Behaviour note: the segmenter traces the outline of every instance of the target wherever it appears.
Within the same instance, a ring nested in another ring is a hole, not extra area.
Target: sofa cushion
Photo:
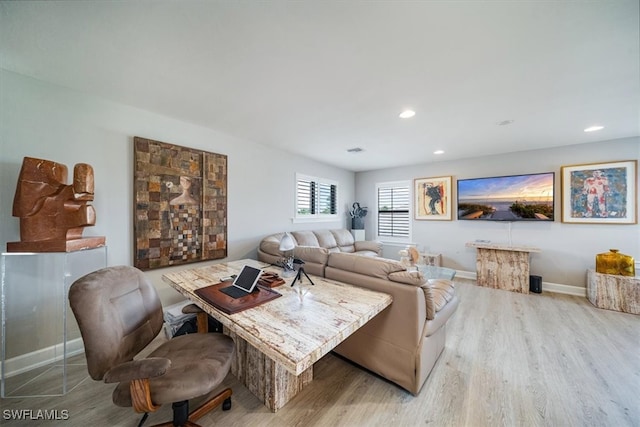
[[[328,265],[332,267],[365,275],[379,278],[387,280],[390,273],[406,270],[398,261],[381,258],[364,257],[349,253],[331,253],[328,260]]]
[[[319,247],[320,245],[316,236],[313,231],[306,230],[304,231],[297,231],[291,232],[298,246],[314,246]]]
[[[317,230],[313,232],[316,237],[320,247],[329,249],[336,248],[338,245],[334,236],[330,230]]]
[[[331,230],[331,232],[334,237],[336,244],[339,248],[341,252],[349,252],[347,253],[353,252],[356,250],[354,246],[354,238],[350,231],[345,229],[337,229],[335,230]]]
[[[422,287],[425,298],[426,307],[427,311],[426,316],[428,320],[433,320],[438,312],[445,307],[447,303],[453,299],[455,294],[454,282],[444,279],[433,279],[427,281]]]

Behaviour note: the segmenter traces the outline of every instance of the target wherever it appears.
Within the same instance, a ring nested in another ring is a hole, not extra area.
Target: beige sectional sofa
[[[324,277],[324,271],[330,253],[352,253],[365,256],[381,256],[382,252],[381,243],[376,241],[355,241],[350,231],[345,229],[336,229],[332,230],[314,230],[294,231],[289,233],[292,237],[296,246],[293,252],[294,256],[306,262],[304,268],[307,273]],[[286,255],[278,249],[284,233],[277,233],[266,237],[262,240],[258,249],[258,260],[272,264],[279,264]]]
[[[422,274],[415,271],[410,272],[398,261],[381,258],[381,245],[377,242],[355,242],[348,230],[295,231],[290,233],[296,242],[295,257],[303,259],[307,273],[390,294],[393,299],[392,304],[335,348],[335,352],[363,367],[387,379],[414,394],[418,394],[441,353],[445,349],[446,324],[457,308],[459,302],[452,281],[440,279],[427,281]],[[285,256],[278,249],[283,233],[278,233],[263,239],[258,250],[258,257],[261,261],[276,264]]]
[[[459,302],[454,290],[454,282],[447,280],[425,280],[421,273],[408,271],[397,261],[380,258],[360,257],[351,254],[333,253],[328,257],[328,264],[325,269],[325,277],[331,279],[390,294],[393,298],[393,303],[334,349],[335,352],[404,388],[414,394],[418,394],[428,376],[445,347],[446,323],[455,311]]]

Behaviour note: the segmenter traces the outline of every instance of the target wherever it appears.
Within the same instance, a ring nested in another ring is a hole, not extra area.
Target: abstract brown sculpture
[[[20,242],[7,242],[7,252],[67,252],[104,246],[105,240],[104,236],[83,238],[83,227],[95,225],[96,215],[93,206],[89,204],[94,198],[94,180],[93,169],[90,165],[82,163],[75,165],[73,184],[67,185],[68,170],[66,166],[52,161],[25,157],[20,172],[13,204],[13,216],[20,217]]]

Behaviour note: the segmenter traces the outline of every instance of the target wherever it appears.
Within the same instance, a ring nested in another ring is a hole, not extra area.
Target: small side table
[[[598,273],[592,269],[588,269],[587,292],[587,296],[590,302],[595,306],[599,308],[617,311],[634,314],[640,314],[640,276],[633,277]]]
[[[440,279],[453,280],[456,274],[456,270],[449,268],[430,265],[419,265],[418,270],[423,273],[423,275],[427,280],[434,279]]]
[[[420,255],[423,257],[425,264],[432,266],[436,266],[438,267],[442,265],[442,255],[439,253],[421,253]]]

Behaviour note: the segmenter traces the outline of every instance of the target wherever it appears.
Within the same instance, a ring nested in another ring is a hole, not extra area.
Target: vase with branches
[[[368,209],[367,207],[361,207],[358,201],[352,204],[352,209],[349,210],[349,213],[352,220],[352,230],[364,229],[364,217],[367,215]]]

